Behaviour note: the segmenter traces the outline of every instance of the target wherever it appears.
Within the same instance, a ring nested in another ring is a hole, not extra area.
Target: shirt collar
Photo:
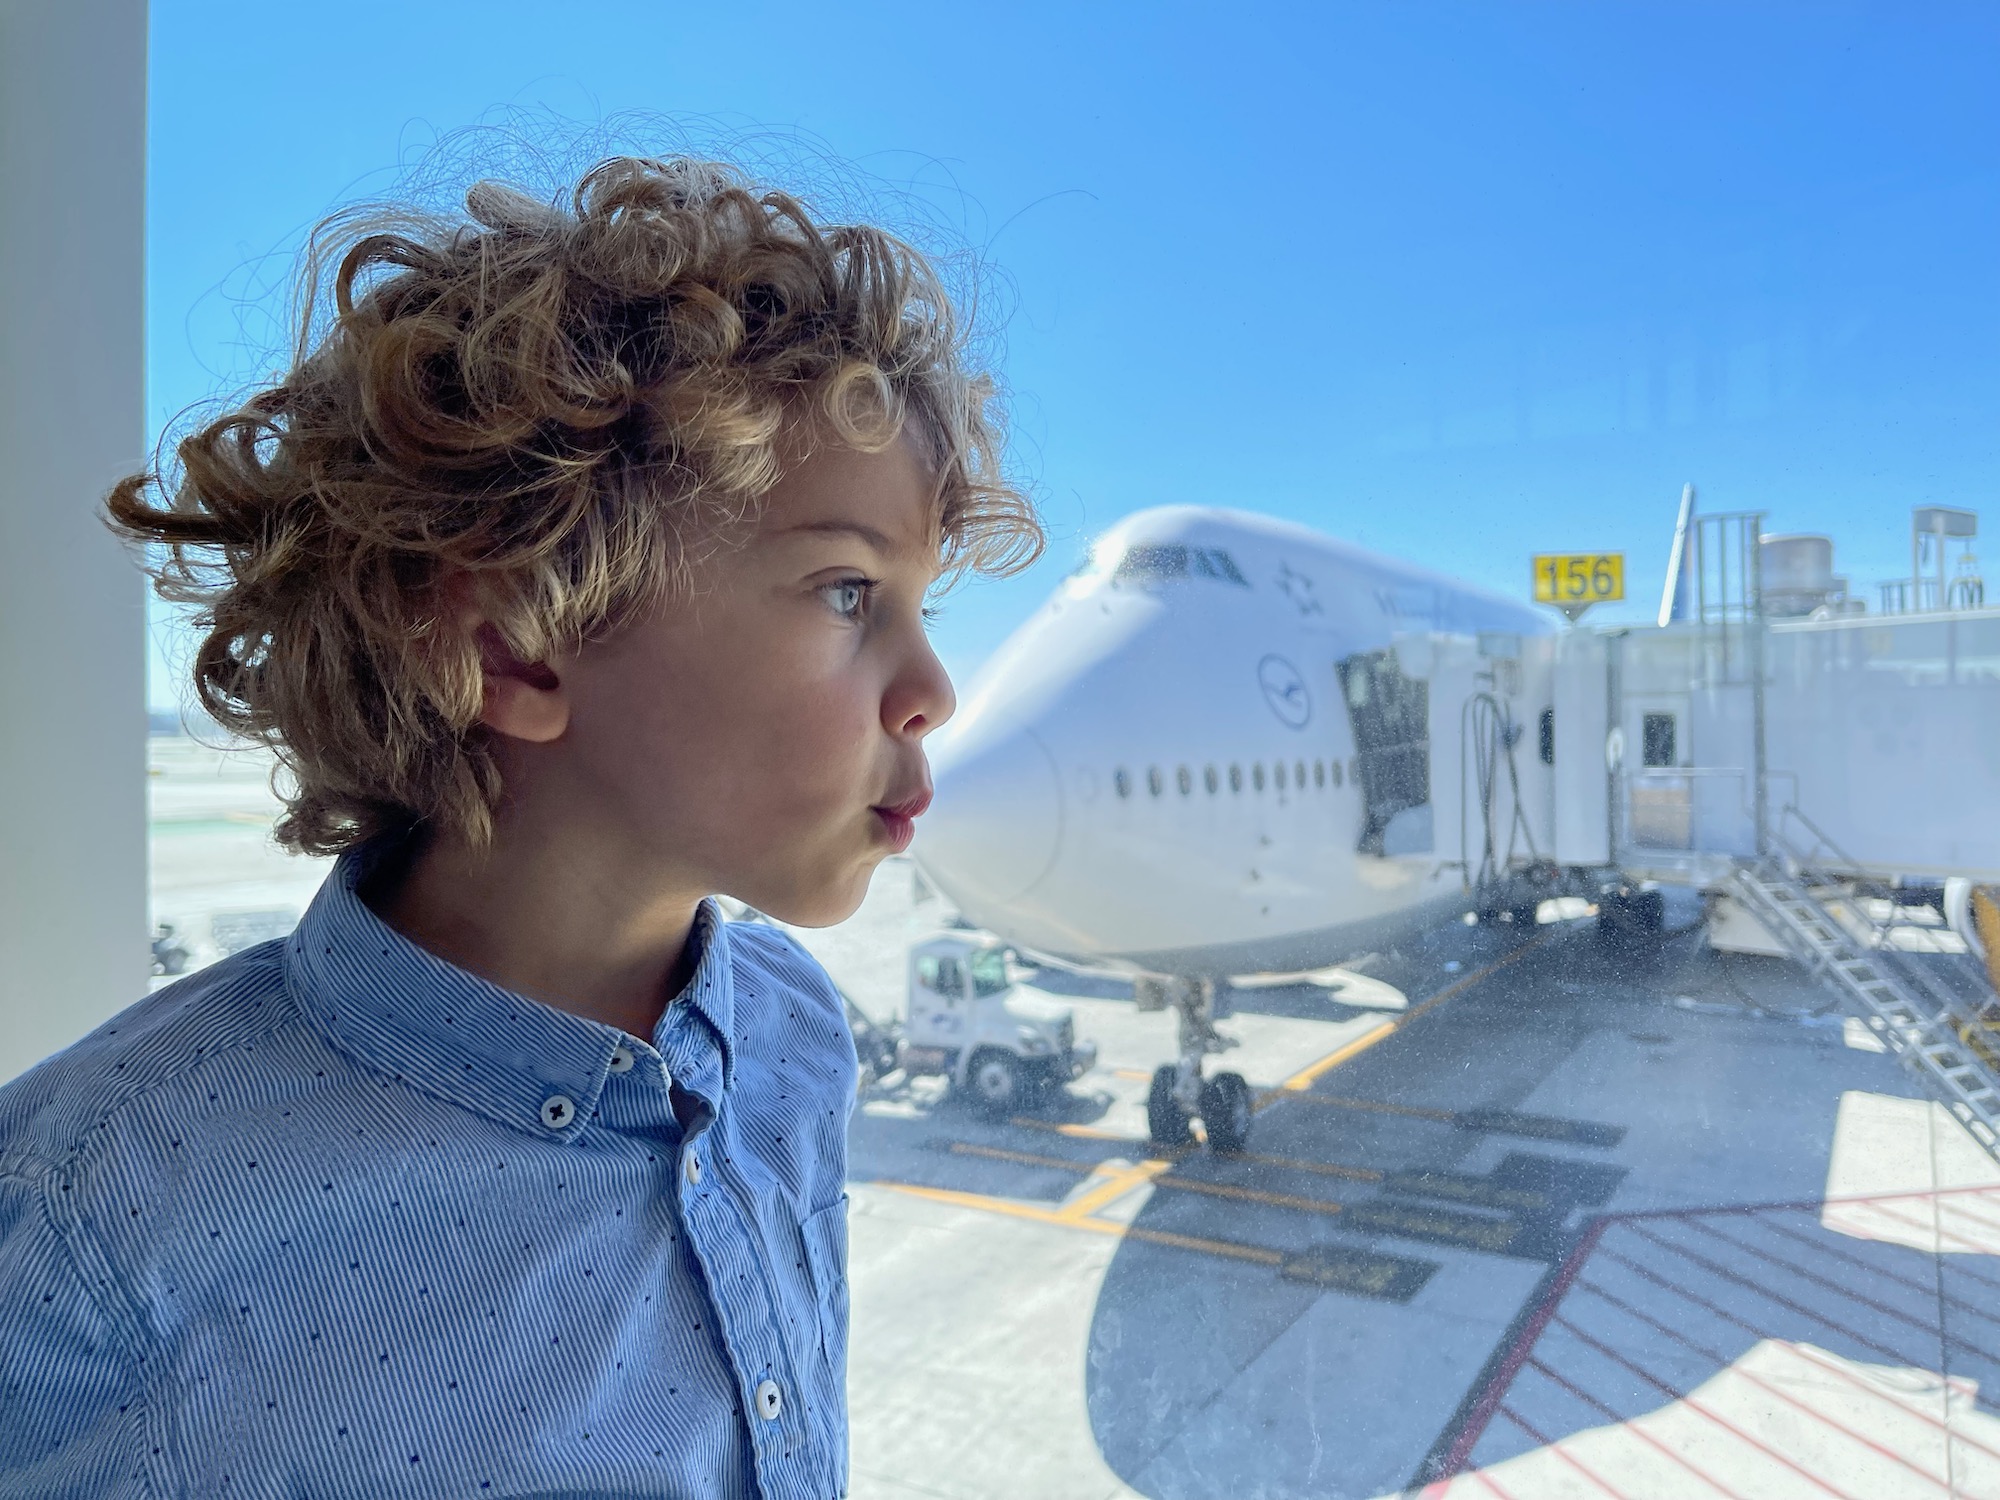
[[[613,1054],[628,1040],[618,1029],[522,996],[449,963],[400,935],[366,907],[357,890],[389,848],[381,840],[343,854],[286,944],[287,981],[304,1007],[343,1049],[391,1077],[526,1131],[568,1141],[585,1131],[609,1074]],[[701,902],[690,936],[699,953],[694,977],[663,1014],[653,1042],[663,1038],[675,1008],[686,1003],[715,1031],[726,1089],[733,1078],[733,999],[726,924],[713,900]]]

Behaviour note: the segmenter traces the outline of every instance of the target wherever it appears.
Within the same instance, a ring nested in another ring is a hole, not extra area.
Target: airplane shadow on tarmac
[[[1168,1151],[1131,1139],[1133,1079],[1075,1084],[1029,1116],[993,1120],[936,1093],[909,1092],[857,1117],[855,1147],[880,1179],[989,1196],[1053,1217],[1087,1185],[1146,1170],[1131,1196],[1093,1211],[1125,1225],[1091,1311],[1083,1371],[1090,1432],[1107,1466],[1137,1492],[1159,1499],[1391,1495],[1438,1474],[1509,1461],[1570,1437],[1686,1403],[1714,1413],[1729,1389],[1760,1397],[1723,1443],[1760,1443],[1806,1471],[1839,1474],[1855,1411],[1829,1400],[1777,1436],[1758,1430],[1777,1400],[1748,1383],[1763,1380],[1799,1407],[1830,1383],[1861,1399],[1950,1377],[1950,1400],[1984,1422],[2000,1393],[2000,1257],[1940,1255],[1829,1229],[1819,1221],[1835,1116],[1846,1091],[1912,1095],[1893,1059],[1844,1046],[1838,1017],[1814,1017],[1825,997],[1778,961],[1723,960],[1686,935],[1639,954],[1602,950],[1585,931],[1563,930],[1298,1093],[1270,1093],[1244,1155]],[[1417,1000],[1507,955],[1518,938],[1459,928],[1370,968]],[[1240,1010],[1329,1017],[1326,994],[1305,987],[1238,993]],[[1037,987],[1090,999],[1117,998],[1119,980],[1050,970]],[[1754,1494],[1755,1473],[1725,1483]],[[2000,1225],[2000,1191],[1985,1212]]]
[[[1799,1022],[1822,998],[1779,967],[1745,967],[1679,940],[1664,943],[1641,974],[1632,957],[1561,939],[1340,1071],[1341,1108],[1292,1100],[1262,1114],[1247,1157],[1189,1156],[1173,1173],[1235,1193],[1153,1191],[1118,1249],[1098,1297],[1086,1360],[1090,1423],[1105,1460],[1129,1486],[1158,1500],[1216,1496],[1380,1496],[1659,1411],[1693,1393],[1711,1423],[1689,1452],[1728,1448],[1720,1473],[1755,1492],[1758,1464],[1782,1463],[1829,1477],[1845,1473],[1858,1443],[1892,1468],[1942,1469],[1922,1401],[1950,1397],[1995,1443],[2000,1396],[2000,1256],[1935,1254],[1825,1228],[1819,1211],[1832,1119],[1844,1089],[1913,1093],[1890,1059],[1838,1046],[1839,1028]],[[1662,981],[1704,994],[1748,978],[1767,1008],[1719,1021],[1703,1005],[1663,1005]],[[1679,1182],[1718,1138],[1752,1159],[1748,1167],[1683,1193]],[[1563,1098],[1566,1077],[1584,1118],[1519,1112],[1529,1091]],[[1344,1180],[1297,1169],[1300,1162],[1360,1168]],[[1671,1116],[1677,1106],[1704,1126],[1691,1132]],[[2000,1221],[2000,1189],[1978,1210]],[[1614,1194],[1640,1212],[1604,1214]]]

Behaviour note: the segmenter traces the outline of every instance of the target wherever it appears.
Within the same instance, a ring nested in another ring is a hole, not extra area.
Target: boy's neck
[[[695,964],[689,940],[700,896],[662,892],[599,858],[584,858],[565,841],[532,839],[502,827],[484,850],[446,839],[421,840],[404,866],[360,895],[386,923],[433,955],[518,994],[649,1040],[668,1001],[686,985]]]

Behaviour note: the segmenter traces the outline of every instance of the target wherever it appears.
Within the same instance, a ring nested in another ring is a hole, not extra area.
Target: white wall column
[[[144,994],[148,966],[143,582],[130,556],[98,520],[104,491],[145,459],[144,281],[147,10],[145,0],[0,0],[0,1081],[14,1076]]]

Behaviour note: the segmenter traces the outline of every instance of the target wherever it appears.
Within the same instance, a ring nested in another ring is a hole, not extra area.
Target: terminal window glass
[[[924,743],[938,796],[842,923],[789,929],[847,996],[863,1081],[854,1105],[800,1126],[846,1148],[847,1179],[756,1205],[803,1264],[779,1422],[735,1433],[799,1493],[842,1489],[799,1451],[835,1378],[810,1326],[846,1297],[822,1277],[849,1233],[851,1489],[854,1495],[1670,1500],[1824,1493],[2000,1500],[2000,1158],[1937,1094],[1954,1078],[2000,1081],[2000,971],[1976,943],[2000,867],[2000,609],[1975,610],[1994,548],[1992,413],[2000,408],[1997,6],[1838,5],[1805,26],[1784,7],[1598,6],[1287,7],[1207,25],[1184,11],[1070,27],[941,7],[942,57],[985,58],[1049,110],[974,97],[940,127],[918,89],[859,89],[796,27],[711,52],[716,95],[754,113],[782,77],[801,116],[952,161],[943,220],[919,166],[911,238],[948,246],[963,219],[1007,294],[965,311],[1016,438],[957,478],[1021,477],[1048,526],[1044,557],[1010,579],[966,573],[928,627],[959,707]],[[241,368],[242,319],[208,315],[270,226],[229,217],[262,193],[188,194],[201,133],[168,112],[255,78],[311,103],[312,49],[208,22],[209,7],[154,5],[161,131],[145,218],[160,339],[151,410],[198,408]],[[149,747],[156,984],[288,932],[329,865],[275,850],[269,755],[213,751],[172,712]],[[1533,600],[1532,554],[1622,552],[1622,591],[1573,618]],[[501,1444],[611,1467],[654,1451],[642,1422],[552,1434],[530,1409]],[[578,436],[567,418],[536,430],[530,463],[623,455],[631,420]],[[1913,1038],[1842,973],[1889,975],[1940,1017]],[[313,181],[324,141],[291,141],[285,192],[330,203],[370,160]],[[576,72],[587,27],[499,38],[539,69]],[[798,181],[775,159],[766,174],[845,221],[867,183]],[[1817,931],[1850,958],[1807,962],[1779,925],[1817,904]],[[627,7],[635,56],[669,42],[671,7]],[[1112,747],[1274,760],[1112,762]],[[263,1390],[231,1393],[230,1420],[278,1421]],[[914,745],[856,807],[916,782]],[[163,673],[199,640],[162,617]],[[1190,807],[1172,818],[1123,810],[1172,791]],[[759,1082],[743,1072],[726,1108],[744,1126]],[[617,1490],[617,1478],[576,1469],[568,1491]],[[66,732],[21,713],[16,745]],[[411,1425],[451,1424],[455,1390]],[[775,997],[740,991],[742,1029]]]

